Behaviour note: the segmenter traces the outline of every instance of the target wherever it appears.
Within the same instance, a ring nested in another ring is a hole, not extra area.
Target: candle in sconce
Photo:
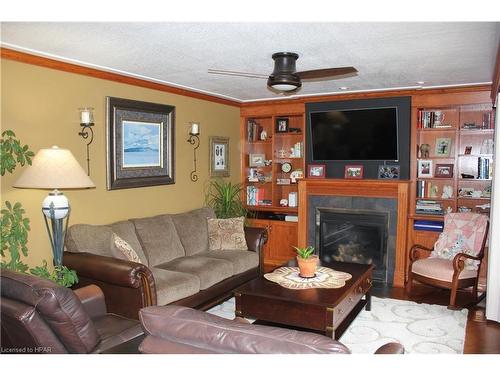
[[[89,109],[85,108],[87,109],[82,109],[80,112],[80,119],[81,117],[80,123],[83,124],[89,124],[93,122],[91,109]]]
[[[190,134],[193,135],[199,135],[199,124],[197,123],[192,123],[191,126]]]

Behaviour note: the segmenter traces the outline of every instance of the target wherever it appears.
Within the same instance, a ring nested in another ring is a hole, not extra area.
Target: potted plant
[[[293,246],[297,253],[297,257],[296,257],[299,269],[299,276],[305,278],[311,278],[315,276],[316,269],[318,262],[318,256],[314,254],[314,247],[310,246],[305,247],[301,248]]]
[[[235,217],[246,216],[247,211],[246,210],[241,199],[242,189],[242,185],[238,183],[233,185],[230,181],[225,181],[221,179],[211,180],[206,199],[206,203],[209,207],[213,208],[217,218],[231,218]]]

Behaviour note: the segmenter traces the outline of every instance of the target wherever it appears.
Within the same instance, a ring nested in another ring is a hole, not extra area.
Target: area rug
[[[463,309],[459,311],[449,310],[444,306],[424,304],[419,304],[414,302],[383,298],[372,297],[372,307],[371,311],[362,310],[340,339],[353,353],[364,354],[374,353],[376,349],[388,342],[398,342],[404,345],[406,354],[462,353],[464,344],[467,310]],[[235,303],[233,298],[213,308],[207,312],[229,319],[234,319]]]

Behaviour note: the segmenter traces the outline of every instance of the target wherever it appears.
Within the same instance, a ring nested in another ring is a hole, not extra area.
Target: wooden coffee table
[[[236,301],[236,316],[256,319],[258,324],[268,324],[276,326],[283,326],[317,332],[333,338],[337,340],[366,304],[366,310],[370,310],[370,291],[372,283],[372,275],[373,265],[338,262],[331,262],[322,266],[349,273],[353,276],[343,288],[331,289],[317,288],[313,289],[295,290],[285,288],[266,279],[262,276],[247,283],[236,289],[234,293]]]

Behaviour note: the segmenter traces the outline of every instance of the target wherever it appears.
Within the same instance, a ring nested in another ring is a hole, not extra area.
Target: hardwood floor
[[[486,320],[484,299],[477,305],[472,305],[470,297],[467,293],[459,292],[458,301],[459,305],[468,307],[469,311],[466,329],[466,333],[464,347],[464,354],[496,354],[500,353],[500,323]],[[380,297],[385,297],[406,300],[411,300],[420,303],[424,303],[437,304],[447,306],[450,295],[448,291],[417,284],[415,284],[411,298],[408,296],[404,288],[390,288],[374,285],[372,295]]]

